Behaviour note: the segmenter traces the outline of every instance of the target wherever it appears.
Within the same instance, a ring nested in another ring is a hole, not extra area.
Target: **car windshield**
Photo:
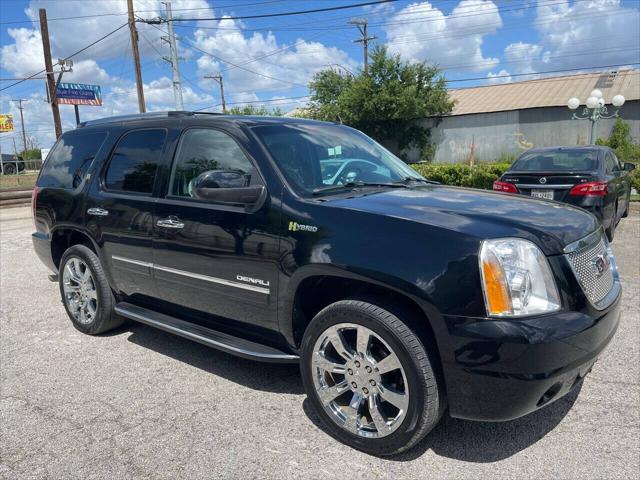
[[[542,151],[525,153],[512,164],[511,170],[520,171],[590,171],[599,169],[597,164],[598,152],[595,150],[576,149],[572,150],[552,151]]]
[[[340,191],[340,186],[365,186],[369,184],[380,186],[414,179],[418,181],[424,180],[420,175],[402,161],[376,142],[360,132],[346,126],[315,123],[293,123],[255,127],[253,130],[264,144],[291,186],[299,193],[305,195],[326,191]]]

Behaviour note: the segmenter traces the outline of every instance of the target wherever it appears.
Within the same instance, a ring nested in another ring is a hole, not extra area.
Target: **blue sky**
[[[352,71],[362,68],[362,48],[352,42],[360,36],[355,26],[348,23],[353,18],[367,18],[376,44],[383,44],[409,61],[424,61],[441,65],[451,88],[535,78],[538,72],[565,70],[587,70],[595,66],[614,65],[638,66],[640,62],[640,0],[515,0],[511,1],[483,0],[396,1],[379,5],[312,14],[255,19],[213,21],[206,18],[267,14],[354,4],[364,0],[172,0],[174,17],[195,19],[176,22],[185,109],[221,110],[217,85],[203,76],[223,72],[227,103],[261,102],[288,111],[305,104],[308,82],[314,73],[330,65]],[[14,83],[6,78],[22,78],[44,68],[38,22],[38,8],[47,8],[53,59],[73,53],[126,22],[126,0],[0,0],[0,89]],[[74,72],[62,80],[102,85],[104,103],[103,107],[81,107],[82,119],[137,112],[129,32],[126,27],[75,58]],[[174,109],[170,65],[161,58],[169,55],[168,46],[161,38],[167,25],[139,25],[143,76],[148,110]],[[0,91],[0,112],[18,115],[16,99],[24,99],[25,129],[43,147],[49,147],[54,139],[50,110],[45,101],[44,80],[30,80]],[[164,15],[164,7],[158,0],[133,0],[138,17],[149,19]],[[13,151],[13,138],[22,146],[18,133],[1,135],[2,152]],[[74,127],[73,107],[62,105],[63,129]]]

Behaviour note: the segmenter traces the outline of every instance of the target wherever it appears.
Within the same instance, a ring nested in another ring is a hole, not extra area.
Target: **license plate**
[[[554,191],[552,190],[537,190],[537,189],[531,191],[531,196],[535,198],[539,198],[543,199],[552,200],[554,199]]]

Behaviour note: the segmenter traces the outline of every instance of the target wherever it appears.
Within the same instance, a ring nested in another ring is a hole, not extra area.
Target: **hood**
[[[404,219],[451,230],[482,239],[489,238],[518,237],[530,240],[539,246],[546,255],[561,254],[563,247],[589,234],[599,227],[597,219],[589,213],[581,209],[557,202],[537,200],[519,195],[513,195],[489,191],[436,185],[430,185],[407,189],[396,189],[348,198],[337,198],[328,202],[333,206]]]

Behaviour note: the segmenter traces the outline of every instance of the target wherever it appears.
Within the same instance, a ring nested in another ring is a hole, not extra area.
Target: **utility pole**
[[[43,48],[48,90],[51,101],[51,108],[53,116],[56,138],[59,138],[62,134],[62,130],[58,103],[54,101],[56,94],[56,82],[54,76],[50,47],[50,43],[47,20],[46,9],[39,9],[39,16],[41,33]]]
[[[219,75],[208,75],[203,78],[208,79],[212,79],[218,82],[220,86],[221,99],[222,109],[223,113],[226,113],[226,105],[225,101],[224,92],[223,78],[221,74],[217,74]]]
[[[23,110],[24,108],[22,104],[23,101],[27,101],[24,99],[15,99],[14,102],[18,102],[18,108],[20,112],[21,125],[23,142],[23,152],[26,156],[27,147],[26,134],[24,124]]]
[[[135,72],[137,93],[140,114],[146,112],[140,62],[138,44],[138,35],[135,23],[133,4],[133,0],[127,0],[128,14],[128,21],[130,30]]]
[[[168,37],[161,37],[169,43],[171,55],[171,58],[163,57],[164,60],[171,64],[173,76],[173,85],[175,104],[176,110],[184,110],[180,75],[178,61],[176,41],[173,28],[173,22],[171,6],[171,2],[162,2],[166,8],[166,16],[167,14],[166,22],[168,26]]]
[[[365,19],[357,19],[349,22],[351,24],[356,25],[362,37],[362,38],[354,41],[354,43],[362,43],[364,52],[364,74],[367,75],[368,73],[368,45],[370,41],[377,39],[377,36],[368,36],[368,21]]]

